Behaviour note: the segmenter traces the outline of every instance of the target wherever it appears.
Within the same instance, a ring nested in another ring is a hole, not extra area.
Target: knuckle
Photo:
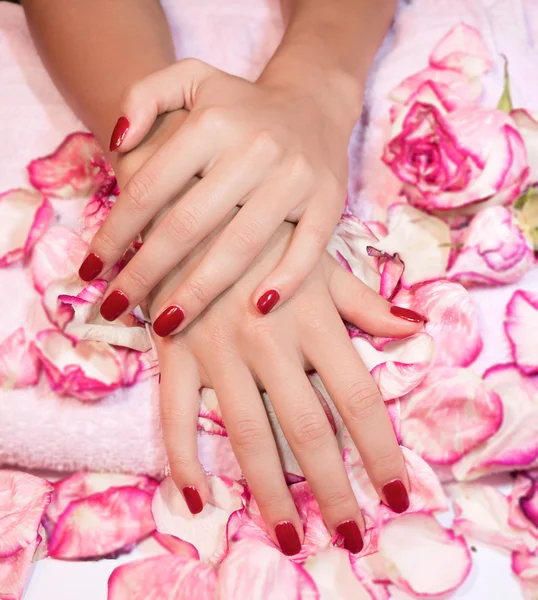
[[[279,158],[282,154],[282,148],[280,144],[276,139],[273,133],[266,130],[262,130],[255,135],[252,145],[252,151],[254,155],[263,157],[267,162],[271,162]]]
[[[259,245],[260,235],[262,231],[262,227],[260,223],[256,221],[253,221],[248,224],[246,224],[231,233],[231,242],[235,249],[242,253],[248,252],[258,245]]]
[[[205,282],[198,278],[190,277],[184,284],[184,290],[187,296],[194,299],[199,303],[203,304],[207,302],[209,298],[208,286]]]
[[[311,179],[314,174],[313,168],[305,153],[301,152],[297,152],[289,159],[289,169],[291,178],[306,181]]]
[[[149,290],[152,286],[150,282],[148,277],[143,273],[129,265],[122,271],[122,277],[125,277],[127,280],[127,286],[129,289],[144,290]]]
[[[292,422],[290,430],[291,437],[294,445],[301,447],[306,447],[310,448],[322,446],[327,440],[329,431],[328,422],[324,423],[322,418],[318,415],[310,412],[304,412],[304,413],[296,415]]]
[[[255,318],[248,321],[245,326],[245,336],[252,345],[257,348],[266,348],[274,339],[274,331],[268,320],[263,318]]]
[[[122,108],[126,108],[132,104],[136,104],[141,95],[141,86],[139,82],[135,82],[127,86],[123,92],[121,100],[121,104]]]
[[[378,453],[373,460],[371,469],[379,479],[393,479],[392,474],[401,472],[401,470],[405,469],[405,464],[399,450],[394,451],[387,451],[383,453]],[[394,475],[397,477],[400,475]]]
[[[268,492],[262,493],[254,494],[257,503],[259,507],[264,509],[267,514],[277,513],[281,512],[282,508],[287,506],[285,495],[276,493],[271,491],[266,491]]]
[[[138,211],[144,211],[148,209],[150,205],[151,190],[154,186],[156,180],[148,173],[144,172],[135,175],[129,180],[125,187],[124,193],[129,203],[129,207],[133,210]]]
[[[320,500],[320,503],[323,509],[331,511],[337,509],[343,512],[344,508],[353,504],[353,498],[351,493],[339,488],[329,488]]]
[[[170,215],[167,226],[169,234],[172,239],[184,241],[186,239],[190,239],[196,236],[200,226],[200,216],[197,211],[192,209],[181,208],[178,210],[174,210]]]
[[[329,240],[328,236],[325,230],[317,225],[310,224],[305,227],[305,233],[317,251],[321,251],[325,250]]]
[[[195,462],[193,456],[183,451],[177,451],[177,450],[169,456],[169,464],[171,472],[175,475],[191,471]]]
[[[115,236],[108,232],[107,228],[102,227],[95,236],[92,245],[96,248],[100,248],[98,253],[105,256],[108,255],[116,254],[120,249],[117,243]]]
[[[344,392],[344,398],[345,414],[353,420],[362,421],[370,419],[379,408],[380,398],[379,391],[373,386],[369,386],[359,382],[353,382],[347,386]]]
[[[237,449],[246,452],[251,452],[262,447],[267,436],[260,422],[254,419],[242,418],[237,421],[233,426],[233,439]]]
[[[227,115],[225,110],[220,107],[210,106],[200,111],[196,118],[198,126],[205,131],[212,134],[221,130],[226,126],[227,120]]]

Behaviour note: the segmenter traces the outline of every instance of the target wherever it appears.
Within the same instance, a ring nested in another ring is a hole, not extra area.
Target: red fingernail
[[[393,315],[402,319],[415,323],[424,322],[425,318],[418,313],[409,309],[397,306],[391,306],[390,311]]]
[[[109,148],[111,152],[115,150],[120,146],[124,139],[128,131],[130,124],[127,118],[122,116],[118,120],[115,126],[111,136]]]
[[[271,311],[280,299],[279,293],[275,290],[269,290],[262,295],[259,299],[257,303],[257,307],[260,312],[265,315]]]
[[[182,491],[184,498],[189,510],[193,514],[199,514],[203,509],[203,505],[201,497],[197,489],[192,486],[184,487]]]
[[[86,281],[90,281],[96,278],[100,273],[103,268],[103,261],[94,253],[90,253],[85,259],[79,269],[79,276],[82,280]]]
[[[359,528],[356,522],[352,520],[347,520],[336,527],[336,532],[344,537],[344,548],[355,554],[360,552],[363,548],[364,545],[362,536]]]
[[[178,306],[173,305],[167,308],[160,314],[153,324],[153,329],[155,333],[161,337],[165,337],[168,335],[180,325],[184,318],[184,311]]]
[[[301,543],[295,526],[290,522],[281,522],[275,526],[275,534],[282,552],[287,556],[292,556],[298,554],[301,549]]]
[[[160,385],[161,381],[161,373],[159,373],[158,378],[158,382]]]
[[[386,484],[382,490],[387,504],[393,511],[400,514],[406,511],[409,506],[409,500],[408,493],[402,481],[397,479]]]
[[[100,313],[105,320],[109,321],[113,321],[119,317],[127,308],[129,304],[129,300],[125,294],[119,290],[115,290],[109,295],[100,307]]]

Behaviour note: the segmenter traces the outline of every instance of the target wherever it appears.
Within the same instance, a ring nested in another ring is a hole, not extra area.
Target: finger
[[[336,439],[323,409],[304,371],[297,355],[283,353],[280,344],[276,343],[268,361],[268,355],[263,356],[263,360],[254,360],[256,371],[269,395],[277,417],[286,438],[317,500],[326,524],[332,533],[340,533],[345,538],[345,548],[354,553],[360,552],[363,546],[364,523],[344,467]]]
[[[160,394],[160,422],[172,478],[178,489],[182,492],[188,507],[192,514],[200,513],[208,497],[208,490],[205,475],[198,459],[197,438],[197,421],[200,403],[199,390],[201,386],[195,361],[188,351],[179,347],[175,341],[171,339],[158,342],[158,353],[161,371]]]
[[[174,293],[163,302],[158,314],[165,316],[157,318],[154,324],[154,331],[159,335],[168,335],[179,332],[191,322],[217,297],[240,278],[272,238],[274,233],[286,218],[289,211],[289,199],[295,197],[287,182],[277,182],[269,181],[253,195],[215,241],[204,258]],[[180,325],[173,329],[174,321],[167,322],[166,315],[173,307],[180,307],[184,317]]]
[[[383,400],[373,380],[353,346],[345,328],[336,311],[332,311],[323,321],[323,329],[318,327],[316,332],[309,328],[304,335],[304,352],[317,371],[343,419],[360,454],[369,477],[380,497],[393,511],[400,513],[408,509],[408,479],[404,459]]]
[[[175,267],[215,229],[229,214],[236,204],[247,196],[269,167],[265,162],[258,161],[255,153],[247,151],[239,153],[239,160],[234,156],[224,156],[214,167],[209,174],[189,189],[181,199],[166,215],[146,239],[143,245],[108,288],[101,309],[102,316],[108,320],[114,320],[129,308],[136,306],[145,298],[157,283]],[[191,280],[190,291],[193,295],[199,294],[199,301],[203,302],[202,289]],[[176,309],[175,318],[185,313]],[[158,320],[155,332],[160,334]],[[108,225],[106,220],[102,228]]]
[[[327,246],[340,214],[328,214],[326,209],[319,200],[314,200],[299,221],[288,249],[278,265],[261,284],[254,293],[253,298],[255,304],[260,313],[265,314],[292,297],[320,260]]]
[[[218,70],[205,63],[193,58],[189,58],[180,61],[146,77],[130,86],[125,92],[121,105],[121,115],[115,126],[110,139],[110,151],[128,152],[138,145],[149,132],[157,116],[164,113],[184,108],[191,110],[195,100],[197,91],[204,81]]]
[[[364,331],[373,335],[387,337],[407,337],[421,330],[424,325],[424,317],[413,311],[393,305],[354,275],[346,270],[333,259],[328,257],[329,263],[329,290],[338,311],[345,320],[355,325]]]
[[[237,357],[230,360],[214,361],[206,367],[217,395],[231,444],[244,475],[259,507],[263,519],[267,526],[271,536],[287,556],[295,555],[300,551],[303,534],[303,527],[285,480],[275,442],[264,407],[256,385],[248,368]]]
[[[186,186],[193,176],[200,172],[209,161],[212,149],[200,135],[193,134],[188,118],[179,132],[161,147],[129,180],[115,202],[105,220],[93,238],[79,272],[81,278],[87,282],[106,272],[115,265],[130,244],[164,206]]]

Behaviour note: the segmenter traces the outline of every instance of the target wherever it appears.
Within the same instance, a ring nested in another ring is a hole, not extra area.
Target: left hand
[[[344,207],[347,181],[347,144],[361,104],[359,90],[331,84],[331,77],[294,76],[284,70],[264,73],[255,84],[227,74],[197,60],[188,58],[152,75],[132,87],[125,95],[123,129],[117,127],[110,146],[124,153],[136,147],[150,131],[158,115],[186,107],[190,112],[187,118],[128,180],[110,213],[93,240],[88,252],[97,255],[103,263],[101,274],[109,270],[148,223],[197,173],[203,177],[170,212],[108,289],[107,298],[117,289],[124,294],[122,313],[140,303],[154,287],[225,219],[235,205],[244,205],[194,271],[160,306],[159,315],[176,306],[183,317],[172,329],[156,329],[165,336],[180,331],[245,272],[284,220],[299,221],[290,246],[280,262],[256,289],[251,299],[263,314],[292,296],[319,261]]]

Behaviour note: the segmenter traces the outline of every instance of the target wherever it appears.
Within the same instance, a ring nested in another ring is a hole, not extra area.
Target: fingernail
[[[270,312],[280,299],[279,293],[275,290],[269,290],[262,295],[259,299],[257,303],[257,307],[260,312],[265,315]]]
[[[391,306],[390,311],[393,315],[399,318],[415,323],[424,322],[425,318],[418,313],[412,310],[405,308],[397,306]]]
[[[100,313],[105,320],[109,321],[113,321],[119,317],[127,308],[129,304],[129,300],[125,294],[119,290],[115,290],[109,295],[100,307]]]
[[[111,152],[115,150],[120,146],[124,139],[128,131],[130,124],[127,118],[122,116],[118,120],[115,126],[111,136],[109,148]]]
[[[409,500],[408,493],[402,481],[397,479],[386,484],[382,490],[387,504],[395,513],[403,513],[409,508]]]
[[[85,259],[79,269],[79,276],[82,280],[86,281],[90,281],[96,278],[100,273],[103,268],[103,261],[94,253],[90,253]]]
[[[183,311],[179,306],[170,306],[160,314],[153,324],[153,329],[155,333],[161,337],[164,337],[168,335],[180,325],[185,316]]]
[[[298,554],[301,549],[301,543],[295,526],[290,522],[281,522],[275,526],[275,534],[282,552],[287,556],[292,556]]]
[[[364,545],[362,536],[359,528],[357,524],[354,520],[348,520],[338,525],[336,529],[337,533],[343,536],[344,540],[344,548],[355,554],[360,552],[363,548]]]
[[[182,491],[184,498],[189,510],[193,514],[199,514],[203,509],[203,505],[201,497],[197,489],[192,486],[184,487]]]
[[[159,373],[158,378],[158,382],[160,385],[161,381],[161,373]]]

